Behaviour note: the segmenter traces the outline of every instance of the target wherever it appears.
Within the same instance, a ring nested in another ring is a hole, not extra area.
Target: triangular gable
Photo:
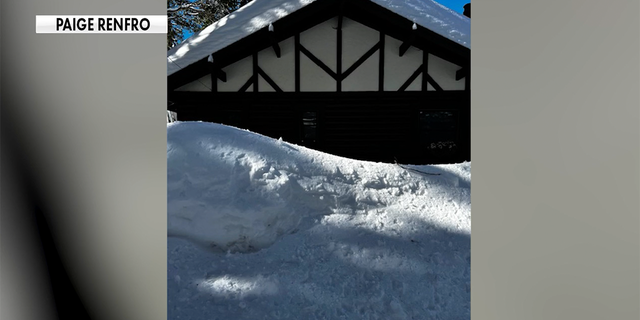
[[[254,0],[241,8],[211,25],[168,51],[168,76],[217,52],[245,38],[279,20],[315,2],[332,2],[337,6],[340,1],[330,0]],[[470,48],[470,19],[455,12],[443,6],[432,0],[365,0],[387,9],[457,44],[466,48]]]

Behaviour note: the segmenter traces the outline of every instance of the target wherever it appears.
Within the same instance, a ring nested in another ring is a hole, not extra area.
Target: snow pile
[[[403,166],[353,160],[330,155],[228,126],[197,122],[175,122],[168,125],[168,242],[169,318],[196,319],[454,319],[470,318],[470,163],[432,166]]]
[[[280,19],[318,0],[255,0],[202,30],[168,51],[167,62],[168,76],[246,37],[263,28],[268,27]],[[406,18],[423,27],[433,31],[461,45],[470,48],[470,19],[432,0],[370,0],[373,2]]]

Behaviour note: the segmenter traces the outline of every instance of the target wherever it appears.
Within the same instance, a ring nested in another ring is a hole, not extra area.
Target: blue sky
[[[466,3],[470,3],[470,0],[433,0],[453,10],[454,11],[461,13],[463,12],[463,7]]]
[[[461,13],[463,12],[463,7],[466,3],[470,3],[470,0],[433,0],[453,10],[454,11]],[[185,36],[184,34],[183,40],[191,36],[193,34],[189,32],[185,32]]]

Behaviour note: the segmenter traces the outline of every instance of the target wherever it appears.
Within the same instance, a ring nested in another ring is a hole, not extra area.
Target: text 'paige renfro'
[[[149,29],[150,25],[150,21],[146,18],[140,18],[128,17],[122,18],[102,17],[94,18],[56,18],[56,31],[135,31],[145,31]]]

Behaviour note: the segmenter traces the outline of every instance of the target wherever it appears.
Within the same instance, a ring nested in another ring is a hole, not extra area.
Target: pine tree
[[[199,31],[251,1],[249,0],[167,0],[168,9],[167,7],[168,22],[169,26],[167,36],[167,49],[171,48],[181,42],[186,31],[194,33]]]

